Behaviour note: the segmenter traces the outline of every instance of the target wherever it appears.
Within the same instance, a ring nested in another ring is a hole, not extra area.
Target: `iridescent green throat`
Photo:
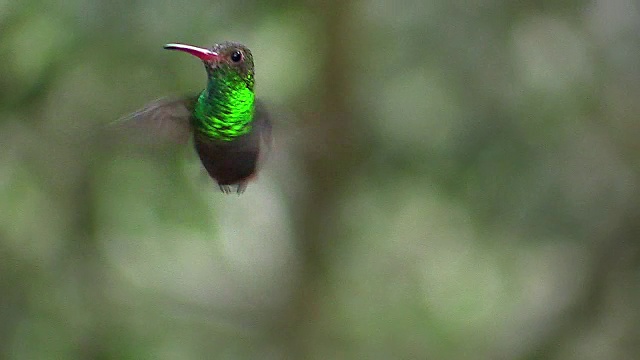
[[[243,79],[238,72],[226,67],[221,67],[212,70],[209,75],[207,87],[200,95],[194,108],[194,128],[210,138],[226,141],[230,141],[240,136],[250,132],[254,111],[255,96],[253,90],[253,79],[250,74],[248,79]]]

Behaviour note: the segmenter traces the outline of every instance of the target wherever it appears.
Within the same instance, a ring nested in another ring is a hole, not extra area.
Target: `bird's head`
[[[185,52],[195,56],[202,60],[208,73],[210,78],[223,77],[232,77],[237,78],[244,82],[249,89],[253,91],[254,81],[254,66],[253,57],[250,50],[245,46],[236,42],[225,42],[214,45],[212,48],[203,48],[190,45],[176,43],[166,44],[164,48],[170,50],[177,50]]]

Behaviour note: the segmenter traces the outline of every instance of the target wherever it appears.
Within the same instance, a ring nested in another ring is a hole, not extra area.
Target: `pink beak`
[[[195,56],[199,58],[203,61],[216,61],[220,58],[219,54],[210,50],[190,45],[174,43],[164,45],[164,48],[170,50],[177,50],[185,52]]]

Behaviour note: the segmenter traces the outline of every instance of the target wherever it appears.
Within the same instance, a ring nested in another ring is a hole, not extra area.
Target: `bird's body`
[[[233,186],[236,186],[236,192],[241,193],[245,190],[247,184],[256,174],[262,147],[270,145],[271,127],[269,117],[264,107],[259,102],[255,107],[251,124],[251,130],[231,140],[222,140],[210,136],[203,132],[198,131],[194,132],[194,144],[201,161],[210,176],[217,181],[222,191],[226,193],[231,192]],[[194,116],[194,121],[199,121]]]
[[[208,76],[206,88],[198,95],[185,98],[171,99],[163,99],[148,105],[131,116],[131,121],[139,127],[152,130],[153,136],[169,138],[177,142],[185,143],[192,135],[196,151],[209,175],[217,182],[223,192],[229,193],[235,188],[236,193],[242,193],[257,171],[259,158],[264,146],[271,146],[271,122],[265,106],[254,96],[254,67],[252,53],[241,43],[225,42],[206,49],[180,44],[165,44],[166,49],[183,51],[199,57],[204,63]]]

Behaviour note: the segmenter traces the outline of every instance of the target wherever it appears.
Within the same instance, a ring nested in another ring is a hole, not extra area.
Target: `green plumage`
[[[246,82],[237,71],[233,71],[228,67],[219,67],[209,75],[207,87],[199,96],[195,106],[194,115],[194,127],[208,137],[225,141],[231,141],[239,136],[247,134],[251,130],[254,113],[255,97],[252,84],[250,88]]]

